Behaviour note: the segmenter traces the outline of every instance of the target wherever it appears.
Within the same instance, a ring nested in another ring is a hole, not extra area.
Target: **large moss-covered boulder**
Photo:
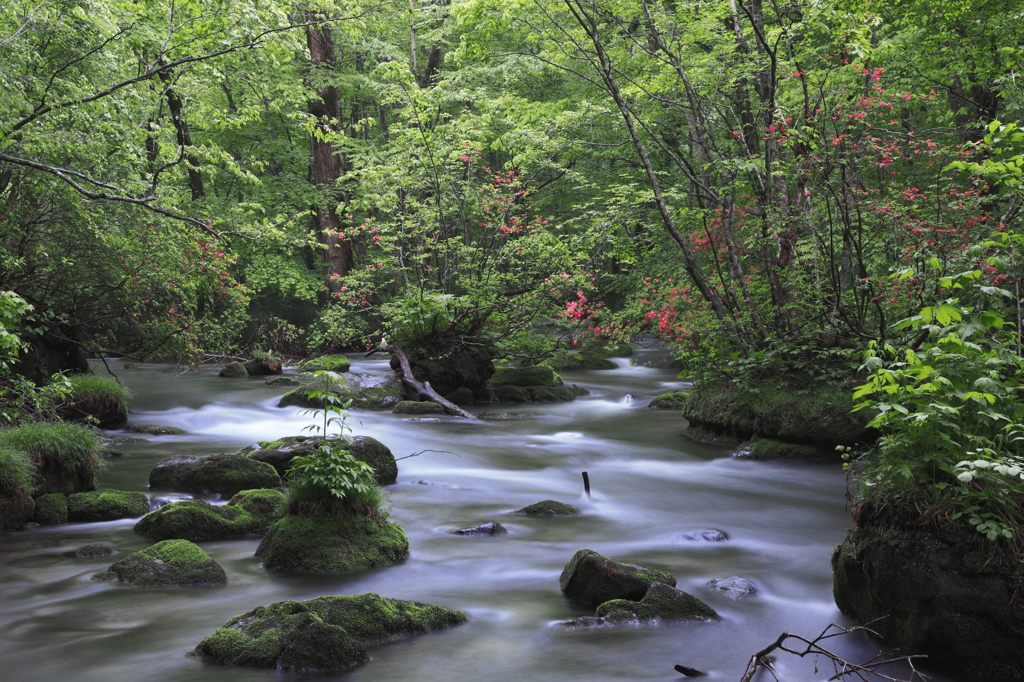
[[[716,620],[720,618],[716,611],[695,596],[660,582],[653,582],[640,601],[632,601],[624,599],[616,599],[605,602],[597,607],[596,616],[608,622],[683,621],[705,621]]]
[[[283,395],[278,402],[278,407],[286,407],[295,406],[309,408],[320,408],[327,402],[323,399],[309,396],[312,392],[328,390],[346,400],[352,399],[352,407],[367,409],[379,409],[390,408],[405,398],[405,388],[401,381],[394,375],[384,377],[370,374],[350,372],[345,375],[345,383],[341,386],[329,383],[324,378],[318,378]]]
[[[37,422],[0,430],[0,449],[19,451],[27,455],[35,468],[33,496],[54,493],[72,494],[96,489],[96,476],[101,467],[102,442],[93,429],[80,424],[59,422],[55,423]]]
[[[149,511],[149,499],[144,493],[113,490],[102,490],[75,494],[68,496],[68,520],[74,522],[97,522],[140,517]]]
[[[264,356],[251,359],[243,364],[248,376],[256,376],[279,375],[283,373],[282,362],[280,358],[273,356]]]
[[[181,455],[162,460],[150,471],[149,482],[151,488],[204,494],[217,495],[225,500],[244,490],[281,487],[283,481],[271,465],[239,455],[220,454],[206,457]]]
[[[570,505],[553,500],[544,500],[516,510],[512,513],[534,516],[544,516],[548,517],[567,516],[573,516],[579,513],[578,509]]]
[[[165,540],[143,550],[134,553],[115,563],[107,570],[93,575],[95,579],[108,581],[117,580],[128,584],[142,586],[198,586],[223,584],[227,582],[227,576],[221,567],[201,548],[187,540]]]
[[[392,410],[393,414],[411,415],[423,415],[444,414],[445,410],[439,403],[428,401],[418,402],[420,401],[400,401]]]
[[[359,569],[392,565],[405,559],[408,554],[408,540],[401,528],[396,524],[360,516],[332,519],[317,519],[290,515],[283,518],[272,526],[257,549],[256,556],[261,559],[265,568],[275,571],[295,573],[337,573]]]
[[[217,376],[229,378],[244,378],[250,376],[244,364],[240,362],[233,361],[221,369]]]
[[[406,637],[443,629],[467,621],[465,613],[430,604],[385,598],[375,594],[362,594],[351,596],[326,596],[303,602],[285,601],[258,608],[231,620],[201,642],[189,655],[213,663],[307,672],[342,672],[368,660],[366,647]]]
[[[659,395],[647,406],[656,409],[666,409],[681,410],[688,400],[691,394],[688,392],[672,392]]]
[[[557,387],[565,385],[562,379],[552,368],[545,366],[532,366],[528,367],[498,367],[490,381],[491,386],[548,387]]]
[[[304,361],[299,365],[299,369],[304,372],[325,371],[340,372],[348,372],[351,367],[351,361],[345,356],[338,353],[333,355],[327,355]]]
[[[260,441],[255,445],[241,449],[234,454],[270,464],[283,478],[290,468],[291,460],[298,456],[307,456],[322,443],[322,436],[293,436],[270,441]],[[378,485],[388,485],[396,482],[398,469],[395,457],[387,446],[372,437],[364,436],[354,436],[349,445],[349,453],[358,460],[366,463],[373,467]]]
[[[280,490],[260,489],[242,491],[231,499],[227,505],[214,505],[204,500],[185,500],[168,504],[144,516],[134,527],[135,532],[157,540],[172,539],[182,539],[199,542],[231,538],[262,536],[274,522],[283,516],[285,504],[284,495]]]
[[[187,432],[183,429],[177,427],[145,423],[133,423],[123,427],[128,432],[152,435],[185,435]]]
[[[433,345],[432,346],[404,348],[414,377],[421,382],[429,382],[436,392],[441,395],[447,395],[461,388],[468,388],[476,398],[484,398],[488,382],[495,370],[491,353],[486,347],[474,345],[458,345],[452,346]],[[398,369],[400,365],[399,358],[393,357],[390,362],[392,369]]]
[[[569,597],[596,608],[607,601],[623,599],[637,602],[643,598],[653,583],[658,582],[674,587],[676,583],[675,578],[666,572],[613,560],[588,549],[581,549],[572,558],[564,568],[559,580],[562,591]]]
[[[928,664],[957,677],[984,680],[1024,680],[1024,609],[1020,595],[1024,593],[1024,565],[1017,554],[996,546],[964,523],[954,523],[938,529],[932,521],[902,519],[882,505],[858,505],[854,510],[857,525],[832,555],[833,587],[836,604],[845,615],[867,624],[882,637],[885,648],[899,648],[903,655],[926,655]]]
[[[43,525],[53,525],[68,522],[68,496],[58,493],[41,496],[35,500],[35,506],[34,521]]]
[[[27,453],[11,447],[0,445],[0,532],[15,530],[34,518],[36,504],[32,496],[33,490],[33,483],[37,470],[36,462]]]

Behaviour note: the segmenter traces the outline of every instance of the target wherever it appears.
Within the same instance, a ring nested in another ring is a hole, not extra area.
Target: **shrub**
[[[296,457],[292,460],[289,474],[290,482],[287,500],[289,513],[303,516],[320,517],[365,516],[383,520],[388,515],[383,506],[387,500],[386,493],[379,488],[375,481],[373,467],[356,459],[343,446],[342,442],[327,441],[309,455]]]

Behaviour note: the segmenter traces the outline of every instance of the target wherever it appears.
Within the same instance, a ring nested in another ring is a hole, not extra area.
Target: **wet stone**
[[[509,532],[504,527],[494,521],[469,528],[461,529],[452,531],[453,534],[467,536],[489,536],[506,534]]]
[[[725,596],[731,599],[742,599],[756,594],[756,589],[752,583],[744,578],[737,576],[730,576],[730,577],[714,579],[708,582],[707,585],[716,590],[723,592]]]
[[[681,534],[678,539],[681,541],[690,542],[700,541],[713,542],[723,542],[727,540],[727,536],[719,531],[715,530],[703,530],[701,531],[692,531]]]
[[[75,556],[79,558],[93,558],[109,556],[116,553],[114,549],[104,545],[95,544],[91,544],[82,547],[75,552]]]

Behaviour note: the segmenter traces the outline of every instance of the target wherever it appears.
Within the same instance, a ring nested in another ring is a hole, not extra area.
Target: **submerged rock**
[[[507,529],[495,522],[489,522],[474,527],[450,531],[454,534],[468,536],[488,536],[499,535],[508,533]]]
[[[112,555],[116,553],[112,548],[103,545],[95,544],[91,544],[82,547],[75,552],[75,556],[79,558],[98,558]]]
[[[562,571],[559,581],[561,589],[567,596],[594,607],[611,600],[640,601],[656,581],[672,587],[676,584],[675,578],[666,572],[613,560],[588,549],[581,549],[575,554]]]
[[[647,407],[658,409],[668,409],[679,410],[685,405],[691,394],[688,392],[672,392],[658,395]]]
[[[415,401],[401,401],[395,405],[392,412],[396,414],[421,415],[434,414],[444,414],[445,410],[439,403],[428,401],[419,402]]]
[[[68,499],[65,495],[58,493],[53,494],[43,495],[35,499],[35,509],[34,520],[38,523],[44,525],[52,525],[68,522]]]
[[[246,368],[241,362],[233,361],[221,369],[218,375],[219,377],[234,378],[243,378],[248,377],[249,374]]]
[[[267,570],[298,573],[337,573],[359,569],[392,565],[407,558],[409,545],[407,538],[398,524],[357,516],[335,519],[318,519],[289,515],[276,522],[267,533],[255,553]]]
[[[571,401],[580,396],[589,395],[588,391],[573,384],[569,386],[560,386],[554,387],[536,386],[524,387],[512,385],[495,386],[488,390],[487,398],[492,402],[510,402],[514,403]]]
[[[167,504],[145,515],[134,527],[135,532],[154,539],[182,539],[197,542],[231,538],[263,535],[273,523],[284,515],[284,495],[280,490],[259,489],[242,491],[223,506],[213,505],[204,500],[184,500]]]
[[[472,390],[466,387],[462,387],[457,389],[449,394],[444,396],[446,399],[456,405],[463,406],[471,405],[475,403],[475,397]]]
[[[124,427],[124,430],[134,433],[140,433],[152,435],[183,435],[187,433],[185,430],[175,427],[144,423],[133,423]],[[132,442],[137,442],[142,439],[135,440],[129,439],[124,439],[114,444],[120,444]]]
[[[606,621],[616,623],[641,621],[707,621],[720,619],[719,615],[709,606],[695,596],[660,582],[653,582],[640,602],[623,599],[616,599],[605,602],[597,607],[596,616]]]
[[[692,542],[698,541],[715,542],[723,542],[727,540],[727,536],[721,532],[716,530],[701,530],[699,531],[692,531],[683,533],[677,538],[681,541]]]
[[[325,371],[329,371],[341,373],[348,372],[351,366],[351,361],[345,356],[338,353],[333,355],[327,355],[304,361],[299,365],[299,369],[304,372]]]
[[[572,516],[579,513],[578,509],[567,504],[552,500],[545,500],[527,506],[514,511],[513,513],[526,515],[541,516]]]
[[[227,576],[221,567],[201,548],[187,540],[166,540],[133,554],[114,564],[106,571],[93,575],[94,579],[111,581],[116,580],[132,585],[145,586],[198,586],[223,584],[227,582]]]
[[[742,599],[756,594],[756,589],[750,581],[744,578],[737,576],[731,576],[726,578],[714,579],[708,582],[707,585],[712,588],[723,592],[728,597],[732,599]]]
[[[291,461],[295,456],[307,456],[324,441],[321,436],[291,436],[272,441],[260,441],[255,445],[238,450],[234,454],[270,464],[283,478],[290,468]],[[378,485],[388,485],[396,482],[398,469],[395,457],[387,446],[372,437],[364,436],[356,436],[351,438],[349,445],[349,453],[358,460],[366,463],[373,467]]]
[[[559,387],[564,385],[562,378],[550,367],[540,365],[527,367],[501,367],[496,369],[490,381],[490,385],[495,387],[504,386],[533,387]]]
[[[189,655],[212,663],[311,672],[342,672],[370,659],[366,647],[445,628],[465,622],[468,618],[465,613],[430,604],[384,598],[374,593],[350,596],[326,596],[303,602],[287,601],[259,607],[230,621],[202,641]]]
[[[161,460],[150,473],[149,482],[151,488],[206,494],[214,494],[226,499],[244,490],[281,487],[283,481],[271,465],[244,456],[222,454],[204,457],[181,455]]]
[[[68,520],[74,522],[97,522],[144,516],[149,510],[149,500],[145,493],[113,490],[102,490],[99,491],[79,493],[68,496],[68,505],[67,510]]]
[[[274,376],[269,378],[264,381],[264,384],[272,386],[299,386],[303,383],[294,377],[280,375],[282,376]]]

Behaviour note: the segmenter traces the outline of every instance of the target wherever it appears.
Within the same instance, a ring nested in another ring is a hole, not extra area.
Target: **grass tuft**
[[[13,496],[22,491],[31,491],[36,473],[37,467],[28,454],[18,449],[7,446],[0,446],[0,494],[7,496]]]

